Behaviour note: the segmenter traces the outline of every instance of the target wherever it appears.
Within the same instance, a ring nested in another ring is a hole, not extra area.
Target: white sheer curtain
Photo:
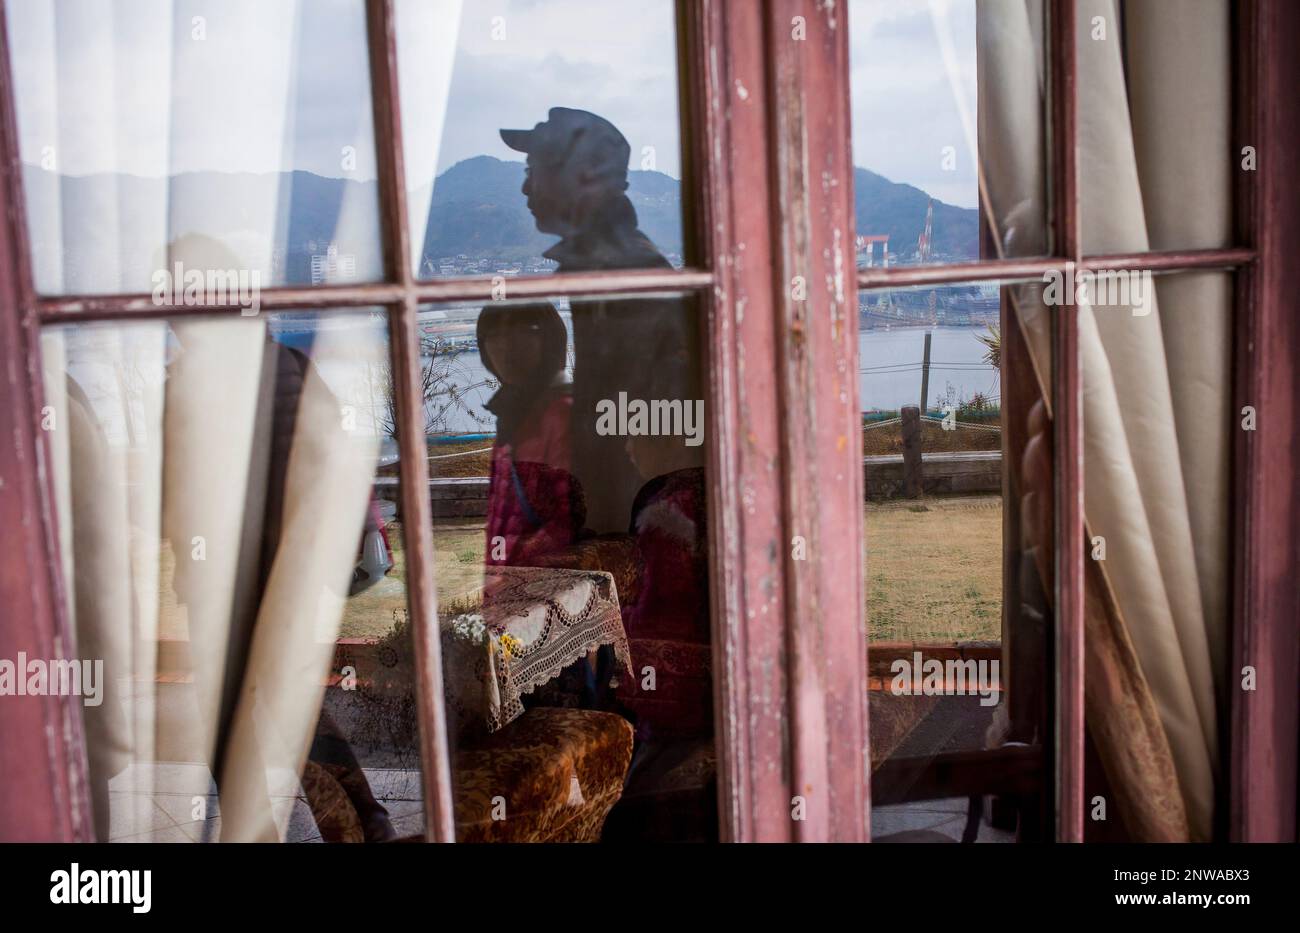
[[[446,119],[463,6],[460,0],[447,0],[435,4],[416,0],[397,0],[395,14],[406,189],[410,214],[410,261],[418,278],[421,274],[420,266]]]
[[[161,761],[190,760],[219,769],[222,839],[273,839],[282,833],[268,807],[268,788],[295,784],[311,741],[367,503],[379,438],[347,434],[342,428],[346,387],[328,385],[311,369],[302,383],[281,498],[279,545],[269,568],[262,553],[277,356],[263,316],[50,329],[42,337],[64,566],[80,657],[104,659],[107,688],[103,706],[85,711],[98,833],[106,839],[112,822],[146,825]],[[366,84],[364,16],[360,2],[285,3],[62,0],[7,4],[37,288],[46,293],[151,292],[158,268],[235,269],[260,275],[263,285],[284,281],[284,251],[297,196],[290,172],[309,161],[326,165],[348,144],[374,165],[368,94],[334,102],[329,114],[339,142],[326,155],[306,150],[321,140],[295,123],[312,115],[306,89],[324,67]],[[188,641],[193,686],[181,708],[161,708],[157,672],[160,635]],[[376,361],[384,347],[364,320],[358,327],[321,328],[311,354],[361,365]],[[346,186],[333,220],[334,241],[361,242],[378,228],[372,187]],[[202,218],[227,206],[215,172],[262,172],[233,232],[206,233]],[[205,797],[211,786],[201,767],[170,774],[168,791]],[[378,270],[378,239],[355,256],[359,278]],[[332,58],[321,59],[322,23],[336,33]]]
[[[1089,533],[1105,538],[1106,558],[1101,568],[1163,729],[1181,793],[1187,839],[1211,838],[1220,739],[1216,722],[1226,655],[1228,558],[1227,477],[1230,431],[1231,276],[1215,272],[1157,276],[1150,315],[1133,315],[1131,307],[1078,307],[1084,390],[1085,509]],[[1224,0],[1163,4],[1079,0],[1077,22],[1081,217],[1085,253],[1223,246],[1230,238],[1230,16]],[[1010,67],[982,69],[981,144],[992,198],[1024,197],[1024,166],[1037,164],[1043,104]],[[1041,87],[1043,37],[1040,4],[1031,0],[980,0],[981,56],[1038,63]],[[1026,301],[1019,309],[1038,371],[1049,373],[1049,309]],[[1000,217],[1013,205],[994,206]]]

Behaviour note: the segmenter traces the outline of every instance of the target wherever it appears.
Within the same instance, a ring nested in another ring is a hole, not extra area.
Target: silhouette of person
[[[527,155],[525,182],[521,188],[539,231],[562,238],[542,255],[559,263],[559,272],[641,268],[670,268],[670,264],[638,228],[636,211],[627,196],[630,147],[622,133],[606,119],[586,111],[557,107],[549,109],[548,119],[529,130],[502,129],[499,134],[508,147]]]
[[[597,403],[620,398],[690,402],[701,397],[700,348],[692,299],[683,297],[574,300],[571,304],[574,343],[572,465],[586,495],[588,527],[597,534],[619,532],[630,537],[640,570],[638,587],[624,595],[623,618],[635,655],[654,659],[690,656],[694,676],[680,676],[665,659],[663,691],[651,696],[621,682],[614,705],[638,720],[638,743],[650,740],[652,733],[664,742],[712,733],[710,674],[709,651],[705,490],[702,447],[687,447],[683,436],[603,436],[597,429]],[[630,145],[610,121],[586,111],[556,107],[531,130],[500,130],[505,144],[527,155],[526,177],[522,189],[539,231],[561,238],[542,255],[558,263],[559,273],[670,268],[670,264],[638,226],[636,210],[628,196]],[[596,683],[608,683],[612,665],[597,665]]]
[[[652,386],[658,398],[699,398],[698,339],[689,300],[678,298],[598,299],[571,301],[575,362],[573,378],[573,471],[585,491],[588,527],[597,532],[623,531],[641,480],[626,451],[625,438],[598,434],[596,427],[597,403],[617,399],[622,391],[630,398],[647,398]],[[501,129],[501,139],[511,148],[527,155],[525,182],[521,188],[539,231],[561,238],[542,255],[557,262],[560,273],[622,269],[671,268],[670,264],[638,226],[636,211],[627,194],[630,147],[622,133],[608,120],[586,111],[556,107],[531,130]],[[667,360],[681,364],[671,368],[682,376],[668,383],[656,374]]]

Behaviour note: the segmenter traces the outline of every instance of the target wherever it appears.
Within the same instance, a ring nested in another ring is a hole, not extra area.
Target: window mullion
[[[1053,326],[1052,409],[1053,413],[1055,494],[1055,717],[1056,839],[1065,842],[1083,841],[1084,777],[1084,535],[1082,398],[1077,313],[1074,304],[1055,307]],[[1078,190],[1076,10],[1074,0],[1052,0],[1050,24],[1053,208],[1055,251],[1077,264],[1082,260]]]
[[[864,609],[862,430],[858,378],[858,344],[856,278],[853,274],[854,212],[849,105],[848,31],[843,9],[780,0],[767,7],[767,84],[774,216],[772,226],[772,292],[777,339],[776,396],[780,412],[780,474],[783,534],[774,544],[771,572],[784,575],[784,669],[788,730],[787,766],[790,784],[783,809],[788,837],[798,841],[864,841],[868,835],[867,672]],[[802,818],[789,820],[791,807],[802,805]]]
[[[0,581],[0,656],[13,657],[21,647],[39,657],[67,659],[76,646],[60,554],[50,433],[39,429],[44,403],[39,324],[35,317],[30,238],[22,195],[16,112],[4,9],[0,8],[0,163],[4,167],[0,183],[0,373],[0,430],[8,440],[0,449],[0,524],[7,530],[6,557],[15,571]],[[7,840],[92,842],[95,834],[90,793],[88,760],[80,699],[70,694],[7,698],[0,706],[0,729],[6,752],[0,756],[0,784],[7,790],[0,800],[0,834]]]
[[[416,694],[420,739],[426,840],[452,843],[455,838],[449,746],[446,724],[434,570],[434,557],[419,355],[418,298],[413,287],[405,191],[393,0],[368,0],[367,12],[376,147],[386,274],[390,282],[401,286],[402,298],[389,307],[389,326],[400,457],[399,488],[406,552],[406,575],[416,661]]]

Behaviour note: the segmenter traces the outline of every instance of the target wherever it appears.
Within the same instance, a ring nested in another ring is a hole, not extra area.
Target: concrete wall
[[[1001,492],[1001,453],[997,451],[982,452],[924,453],[922,459],[924,490],[927,495],[970,494],[996,494]],[[481,518],[487,514],[488,479],[484,477],[470,478],[446,478],[430,480],[432,510],[434,519]],[[876,501],[901,497],[903,484],[903,457],[898,455],[864,457],[864,475],[867,500]],[[391,477],[382,477],[376,484],[378,496],[397,500],[397,480]]]
[[[923,489],[926,495],[1001,493],[1001,451],[978,451],[973,452],[939,452],[922,454]],[[903,455],[885,455],[864,457],[864,474],[866,499],[876,501],[901,497],[903,487]]]

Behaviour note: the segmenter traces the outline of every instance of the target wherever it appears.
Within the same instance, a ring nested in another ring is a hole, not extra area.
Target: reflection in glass
[[[1040,3],[978,3],[974,0],[851,0],[849,7],[855,204],[858,266],[905,265],[1044,255],[1050,249],[1047,235],[1044,100],[1043,10]]]
[[[25,195],[36,285],[42,293],[88,293],[181,291],[188,272],[224,273],[248,287],[373,280],[381,274],[377,192],[364,12],[362,0],[299,0],[270,4],[253,0],[208,4],[179,0],[107,4],[62,1],[6,4]],[[170,303],[199,304],[223,299],[210,291]]]
[[[675,16],[672,0],[625,5],[591,5],[573,17],[563,3],[514,0],[432,4],[406,0],[397,4],[399,73],[401,79],[408,196],[413,218],[412,260],[420,278],[455,275],[511,275],[604,268],[651,268],[683,265]]]
[[[448,412],[429,444],[447,709],[456,750],[453,769],[458,838],[469,841],[713,839],[717,833],[707,555],[707,528],[702,381],[696,305],[690,296],[495,302],[485,307],[429,307],[421,310],[427,369],[442,387],[425,400],[428,411]]]
[[[84,711],[96,834],[103,841],[381,841],[420,830],[419,760],[411,755],[414,676],[397,661],[408,639],[403,527],[396,505],[395,446],[384,426],[391,392],[382,312],[341,312],[325,318],[312,313],[50,328],[42,336],[63,559],[79,657],[102,665],[101,696]]]
[[[705,496],[702,355],[696,299],[679,295],[509,301],[510,275],[683,266],[674,3],[586,6],[581,17],[565,16],[562,3],[500,2],[396,5],[409,199],[416,222],[412,260],[418,276],[493,275],[502,287],[488,307],[429,307],[420,312],[440,618],[458,839],[465,841],[708,839],[717,837]]]

